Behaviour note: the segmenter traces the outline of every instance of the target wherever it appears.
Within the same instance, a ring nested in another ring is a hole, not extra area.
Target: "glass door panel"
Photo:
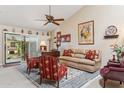
[[[15,34],[6,33],[5,36],[5,54],[6,52],[5,57],[5,63],[11,63],[24,61],[25,57],[25,54],[27,54],[31,57],[39,56],[39,52],[40,53],[38,46],[39,48],[38,43],[38,36],[26,36]]]
[[[5,54],[6,58],[6,63],[21,62],[24,58],[24,48],[25,48],[24,44],[25,44],[24,40],[24,36],[19,35],[15,34],[13,34],[7,33],[9,34],[5,34],[5,41],[6,47],[5,45],[6,49],[5,47],[6,55]]]
[[[38,37],[36,36],[26,36],[25,39],[25,44],[26,42],[25,46],[26,44],[25,48],[26,54],[27,54],[31,57],[35,57],[38,56]]]

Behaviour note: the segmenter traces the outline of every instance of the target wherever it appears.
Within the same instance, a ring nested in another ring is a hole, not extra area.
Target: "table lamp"
[[[40,49],[42,52],[47,51],[46,41],[45,43],[45,41],[41,41],[40,45]]]

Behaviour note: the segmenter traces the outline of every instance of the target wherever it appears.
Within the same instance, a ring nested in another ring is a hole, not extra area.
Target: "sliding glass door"
[[[19,35],[15,34],[5,34],[5,46],[6,44],[5,49],[6,53],[5,51],[6,55],[5,53],[6,61],[4,62],[8,63],[19,62],[24,59],[24,47],[25,49],[24,44],[25,44],[24,41],[24,36]]]
[[[27,54],[31,57],[39,56],[38,55],[38,36],[26,36],[25,39],[25,48],[26,54]]]
[[[32,57],[34,56],[38,56],[38,37],[36,36],[26,36],[15,34],[6,33],[5,36],[5,63],[10,63],[21,62],[25,60],[25,54],[27,54]]]

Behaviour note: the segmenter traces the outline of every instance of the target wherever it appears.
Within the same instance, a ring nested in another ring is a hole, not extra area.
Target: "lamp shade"
[[[46,45],[45,41],[41,41],[40,46],[46,46]]]

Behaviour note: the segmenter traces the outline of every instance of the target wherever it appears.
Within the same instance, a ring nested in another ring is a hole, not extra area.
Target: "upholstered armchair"
[[[66,80],[67,78],[67,67],[63,64],[59,64],[59,62],[57,61],[59,61],[57,57],[49,56],[42,56],[40,60],[41,60],[39,67],[40,67],[40,84],[41,84],[43,79],[52,80],[52,81],[56,81],[57,85],[58,88],[59,86],[59,82],[66,74]]]
[[[104,80],[104,87],[105,89],[105,84],[107,80],[108,79],[113,80],[120,81],[120,83],[121,85],[123,81],[124,83],[124,60],[123,62],[117,63],[110,63],[106,66],[100,70],[100,73]]]
[[[31,70],[34,68],[39,68],[40,57],[35,57],[29,58],[29,56],[27,54],[26,57],[27,69],[28,74],[30,74]]]

